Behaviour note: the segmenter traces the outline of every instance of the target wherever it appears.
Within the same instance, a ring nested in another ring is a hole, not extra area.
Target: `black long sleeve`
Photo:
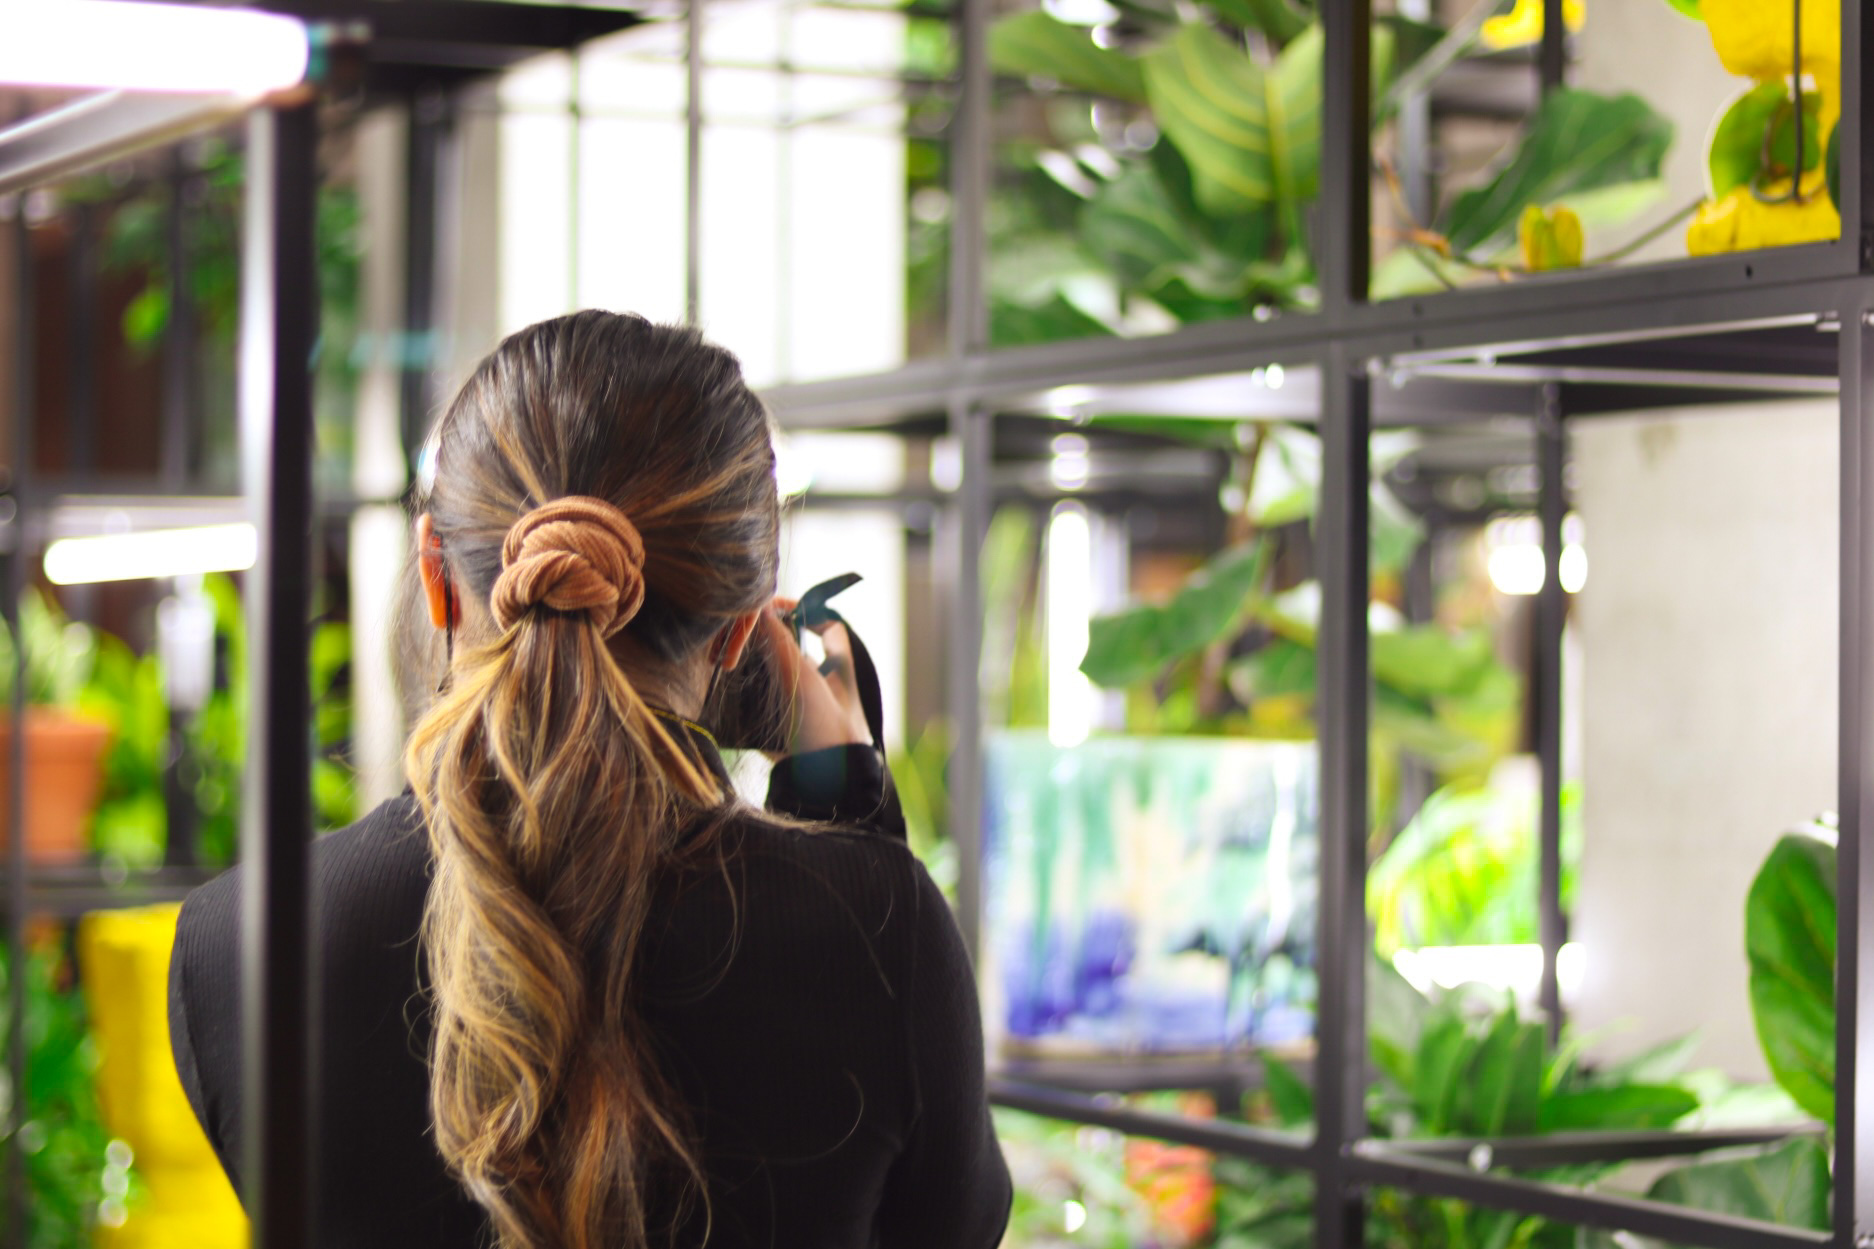
[[[789,756],[778,761],[771,772],[767,803],[768,810],[798,819],[873,832],[902,842],[908,839],[902,809],[881,750],[855,743]]]
[[[847,747],[834,792],[812,784],[813,768],[777,767],[771,808],[798,821],[839,817],[841,826],[797,827],[743,809],[714,826],[716,839],[693,867],[672,866],[661,880],[639,960],[637,1009],[675,1098],[692,1123],[708,1183],[712,1246],[937,1246],[992,1249],[1007,1219],[1010,1187],[983,1098],[982,1043],[969,961],[943,899],[903,842],[903,823],[880,754],[866,747]],[[315,1245],[336,1249],[464,1249],[486,1239],[485,1219],[449,1176],[428,1134],[426,1057],[430,1030],[418,932],[431,868],[428,840],[408,795],[314,845],[313,880],[322,1012],[316,1044],[319,1070]],[[171,977],[172,1040],[186,1092],[232,1178],[240,1152],[239,955],[240,869],[195,892],[183,909]],[[681,1243],[701,1242],[696,1224]]]
[[[997,1243],[1008,1220],[1012,1198],[1009,1175],[987,1109],[983,1045],[976,988],[970,961],[947,903],[922,866],[918,865],[909,1008],[905,1011],[906,1043],[916,1099],[912,1134],[890,1170],[877,1220],[882,1245],[890,1248],[927,1246],[933,1249]]]

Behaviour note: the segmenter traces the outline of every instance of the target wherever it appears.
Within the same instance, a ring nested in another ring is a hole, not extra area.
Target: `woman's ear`
[[[743,657],[754,630],[763,612],[758,610],[737,617],[732,621],[724,638],[719,658],[721,670],[732,670],[738,666]]]
[[[455,623],[456,612],[439,536],[435,533],[430,515],[424,512],[417,517],[416,538],[418,549],[418,566],[432,623],[437,629],[447,629]]]

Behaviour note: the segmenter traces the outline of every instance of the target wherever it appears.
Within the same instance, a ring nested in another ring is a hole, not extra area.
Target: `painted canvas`
[[[1213,1053],[1251,1045],[1288,1043],[1312,1036],[1318,816],[1317,753],[1313,744],[1221,738],[1096,737],[1074,747],[1055,747],[1042,732],[1003,731],[988,735],[985,798],[985,937],[987,1018],[1006,1053],[1057,1055]]]

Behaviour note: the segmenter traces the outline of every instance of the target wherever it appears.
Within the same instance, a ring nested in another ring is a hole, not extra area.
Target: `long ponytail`
[[[733,359],[692,333],[610,314],[583,313],[522,331],[487,360],[444,419],[435,488],[427,504],[453,580],[466,587],[463,633],[446,689],[414,730],[405,759],[436,857],[422,934],[433,1002],[431,1103],[437,1148],[488,1215],[501,1249],[637,1249],[686,1213],[676,1194],[702,1195],[703,1179],[688,1130],[635,1014],[634,968],[657,880],[684,836],[730,797],[652,705],[652,694],[730,618],[772,593],[778,511],[766,417],[742,384]]]

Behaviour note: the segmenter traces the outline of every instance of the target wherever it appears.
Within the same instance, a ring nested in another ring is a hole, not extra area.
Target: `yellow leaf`
[[[1486,20],[1479,32],[1480,42],[1487,48],[1494,50],[1525,46],[1541,41],[1544,25],[1544,0],[1517,0],[1510,13]],[[1580,31],[1585,21],[1585,0],[1563,0],[1564,27],[1570,32]]]
[[[1750,187],[1739,187],[1718,201],[1708,201],[1700,207],[1687,231],[1688,253],[1699,256],[1834,239],[1840,236],[1840,217],[1828,194],[1824,170],[1816,168],[1803,176],[1803,200],[1775,200],[1790,193],[1790,180],[1783,179],[1764,186],[1762,199]]]
[[[1584,232],[1578,215],[1563,204],[1545,212],[1539,205],[1529,204],[1519,220],[1518,236],[1525,267],[1533,273],[1581,266],[1584,248]]]
[[[1793,0],[1702,0],[1701,12],[1719,58],[1729,72],[1756,80],[1786,80],[1792,71]],[[1841,54],[1841,0],[1802,0],[1802,70],[1819,75],[1829,72],[1838,77]]]

